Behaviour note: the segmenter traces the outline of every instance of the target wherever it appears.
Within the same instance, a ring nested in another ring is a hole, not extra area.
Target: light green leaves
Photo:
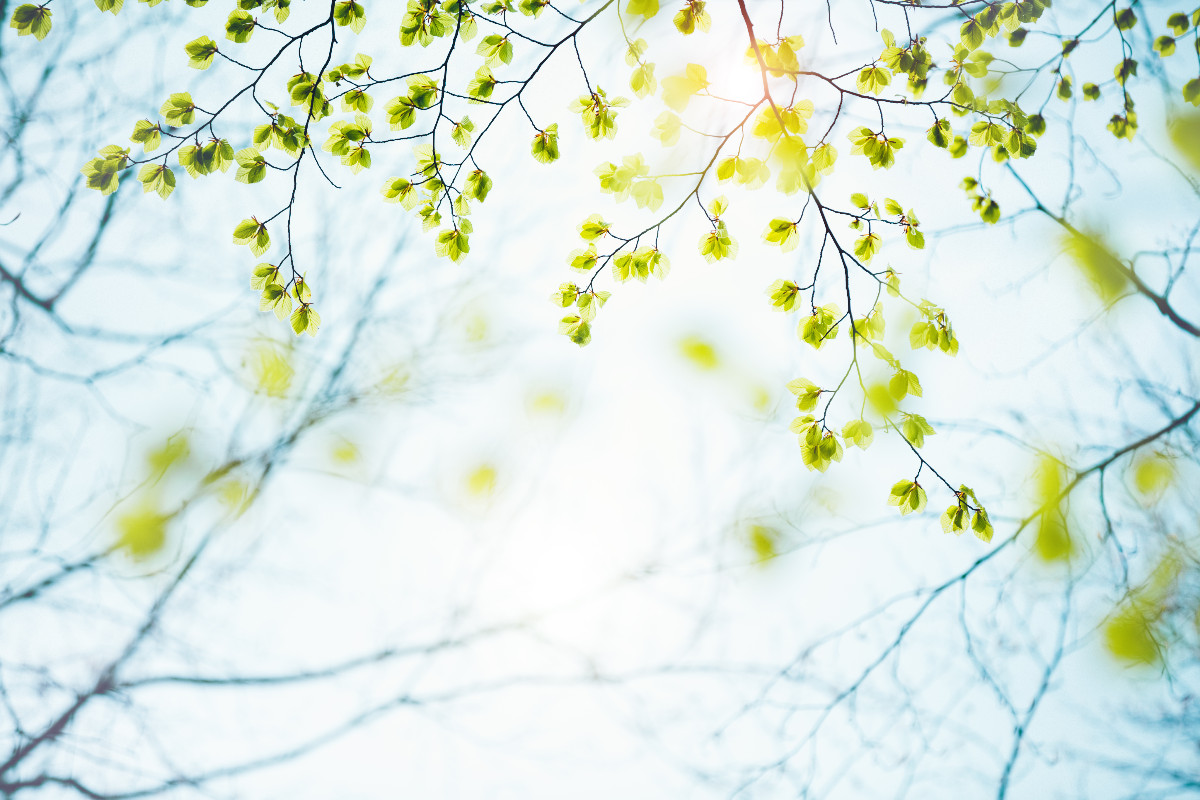
[[[651,63],[640,65],[634,69],[630,77],[630,87],[634,92],[637,97],[642,98],[654,93],[657,88],[657,81],[654,74],[655,65]]]
[[[118,174],[128,166],[128,149],[122,149],[113,144],[99,150],[99,157],[89,160],[80,171],[86,177],[88,188],[98,189],[104,196],[113,193],[118,187],[119,181]]]
[[[731,179],[749,189],[757,189],[764,185],[770,176],[771,172],[767,164],[758,158],[746,157],[729,157],[719,162],[717,166],[717,176],[719,181]]]
[[[918,308],[924,318],[912,326],[909,337],[910,346],[915,350],[923,347],[930,350],[937,349],[953,357],[958,354],[959,344],[944,310],[923,299]]]
[[[613,276],[619,282],[625,282],[632,278],[644,282],[651,275],[663,280],[669,272],[670,266],[669,260],[658,248],[640,248],[632,253],[625,253],[614,257],[612,264]]]
[[[50,31],[52,26],[51,18],[52,12],[48,7],[29,4],[19,5],[14,11],[9,26],[16,29],[19,36],[33,35],[39,41],[44,39]]]
[[[861,419],[848,421],[844,426],[842,432],[842,436],[847,444],[858,447],[865,450],[873,441],[874,433],[872,425],[868,421]]]
[[[659,12],[660,8],[659,0],[629,0],[625,5],[625,12],[630,15],[640,15],[647,19],[651,18]]]
[[[302,305],[291,314],[290,320],[291,328],[297,336],[307,332],[310,336],[315,337],[320,324],[320,317],[316,310],[308,305]]]
[[[1190,103],[1196,106],[1200,106],[1200,78],[1196,78],[1186,82],[1182,88],[1182,95],[1185,101]]]
[[[485,201],[493,185],[493,180],[484,172],[478,169],[473,171],[467,176],[464,187],[464,194],[472,198],[481,202]]]
[[[916,414],[902,413],[903,420],[900,425],[900,430],[905,439],[915,448],[923,447],[926,436],[935,435],[935,431],[923,416]]]
[[[471,100],[477,102],[485,102],[492,96],[498,81],[488,66],[484,65],[477,70],[467,88],[467,93]]]
[[[709,84],[705,67],[699,64],[689,63],[686,67],[684,72],[663,79],[663,100],[671,108],[677,112],[683,112],[690,102],[692,96],[707,88]]]
[[[787,312],[793,310],[799,296],[800,287],[793,282],[780,279],[771,284],[767,291],[773,308]]]
[[[218,171],[224,172],[228,170],[234,160],[234,151],[228,141],[221,139],[213,139],[203,145],[191,145],[180,148],[177,152],[179,162],[193,179],[203,175],[208,175]]]
[[[400,40],[402,45],[406,47],[418,42],[423,47],[427,47],[437,38],[445,36],[454,30],[455,18],[445,11],[436,2],[410,2],[400,27]]]
[[[597,239],[609,233],[610,229],[610,224],[604,220],[599,214],[594,214],[590,216],[581,224],[579,234],[582,239],[589,241]]]
[[[153,123],[148,120],[141,120],[136,123],[130,138],[132,142],[142,144],[144,153],[149,153],[156,149],[161,144],[161,128],[157,123]]]
[[[927,503],[927,494],[920,484],[910,480],[901,480],[892,486],[887,504],[899,507],[900,513],[904,515],[915,512],[919,513],[924,510]]]
[[[498,63],[509,64],[513,57],[513,47],[507,36],[502,36],[498,34],[491,34],[483,38],[477,48],[477,54],[486,57],[488,65],[494,65]]]
[[[730,236],[725,222],[718,219],[710,232],[701,236],[699,243],[699,251],[710,264],[720,260],[735,257],[739,246]]]
[[[574,283],[562,283],[558,288],[551,296],[551,301],[560,307],[566,308],[573,305],[580,290]]]
[[[673,18],[673,22],[677,30],[684,35],[693,34],[697,29],[707,32],[711,26],[711,19],[705,9],[706,3],[702,0],[685,0],[686,4]]]
[[[890,71],[883,67],[872,65],[864,68],[858,73],[856,84],[860,92],[878,95],[890,84],[892,75]]]
[[[402,204],[405,209],[412,210],[415,206],[419,198],[415,186],[405,178],[395,177],[385,182],[381,190],[386,201]]]
[[[138,177],[143,186],[143,191],[147,193],[152,191],[157,193],[164,200],[171,194],[176,184],[175,176],[171,169],[164,164],[154,165],[148,164],[142,167]]]
[[[665,111],[657,117],[651,136],[659,140],[664,147],[669,147],[677,143],[680,135],[681,121],[679,117],[670,111]]]
[[[814,445],[806,436],[801,439],[801,453],[802,461],[809,470],[825,472],[834,461],[839,462],[843,459],[844,450],[843,445],[832,431],[825,431]],[[812,431],[817,429],[815,424],[807,429]]]
[[[368,113],[373,106],[373,98],[362,89],[353,89],[342,95],[342,110],[348,112],[355,112]]]
[[[250,184],[262,181],[265,177],[267,169],[265,158],[255,148],[246,148],[237,152],[235,157],[238,167],[236,174],[236,180],[240,182]]]
[[[370,167],[372,162],[370,153],[365,146],[365,142],[370,141],[371,121],[365,114],[356,114],[353,121],[339,120],[330,126],[330,134],[323,148],[332,154],[340,157],[343,165],[349,166],[354,173]]]
[[[1114,12],[1114,22],[1118,30],[1125,31],[1132,29],[1137,24],[1138,18],[1130,7]]]
[[[550,124],[545,130],[539,132],[534,136],[531,147],[531,152],[534,158],[541,163],[549,163],[559,158],[558,133],[558,124]]]
[[[801,411],[809,411],[814,410],[819,397],[823,390],[812,382],[802,378],[798,378],[789,382],[786,388],[797,397],[797,408]]]
[[[262,290],[266,285],[279,282],[279,267],[268,263],[263,263],[256,266],[252,274],[250,281],[251,288],[257,290]]]
[[[550,5],[550,0],[520,0],[518,7],[521,13],[528,16],[537,17],[541,14],[546,6]]]
[[[329,70],[326,74],[326,80],[336,83],[345,78],[354,79],[360,79],[365,75],[370,79],[369,70],[374,60],[368,55],[358,53],[352,62],[345,63]]]
[[[814,309],[812,314],[801,321],[799,326],[798,333],[800,339],[818,350],[827,342],[836,338],[839,326],[840,311],[836,304],[828,304]]]
[[[325,95],[321,79],[317,76],[307,72],[301,72],[288,79],[287,87],[292,105],[304,108],[313,120],[319,120],[331,114],[330,104]]]
[[[256,24],[254,17],[244,10],[234,9],[227,19],[225,27],[227,39],[239,44],[249,41],[253,34]]]
[[[188,66],[197,69],[203,70],[211,66],[214,57],[219,49],[217,43],[207,36],[202,36],[185,45],[185,51],[189,58]]]
[[[982,542],[990,542],[993,536],[993,530],[986,511],[979,503],[973,491],[966,486],[961,486],[956,493],[956,503],[947,508],[940,519],[943,532],[961,534],[964,530],[971,529]]]
[[[590,323],[610,296],[609,292],[599,291],[593,292],[580,290],[573,284],[562,284],[551,299],[562,307],[568,307],[573,303],[576,307],[576,312],[563,317],[559,324],[559,332],[581,347],[591,342],[591,332]]]
[[[594,242],[585,248],[573,250],[568,256],[568,263],[571,268],[586,272],[595,269],[600,256],[597,251]]]
[[[257,126],[254,131],[252,139],[255,148],[266,149],[273,146],[292,156],[296,156],[307,143],[307,139],[302,126],[298,125],[294,119],[286,115],[280,114],[275,114],[270,123]]]
[[[1136,76],[1137,72],[1138,62],[1133,59],[1125,58],[1114,67],[1114,75],[1118,83],[1123,86],[1130,78]]]
[[[432,107],[437,100],[439,91],[437,82],[429,76],[423,74],[410,77],[407,84],[409,91],[408,100],[418,109],[424,109]]]
[[[591,95],[579,96],[571,105],[571,110],[580,115],[584,125],[592,139],[615,138],[617,112],[612,109],[627,106],[629,102],[626,98],[616,97],[609,99],[603,89],[597,86]]]
[[[789,252],[797,246],[799,238],[797,223],[792,221],[777,218],[770,221],[764,233],[764,239],[769,243],[778,244],[783,252]]]
[[[1001,210],[998,204],[989,193],[981,191],[976,180],[969,177],[964,179],[961,185],[971,200],[973,209],[979,213],[982,220],[994,225],[1001,217]]]
[[[637,181],[633,184],[631,194],[638,208],[647,208],[653,211],[661,207],[664,200],[664,194],[661,184],[655,179]]]
[[[177,127],[181,127],[191,124],[195,118],[196,106],[188,92],[173,93],[162,106],[160,112],[168,124]]]
[[[362,4],[356,0],[342,0],[334,5],[333,12],[333,19],[339,26],[348,27],[356,33],[361,33],[366,23],[366,13]]]
[[[1129,285],[1130,271],[1101,237],[1080,232],[1065,235],[1062,241],[1064,248],[1081,271],[1100,299],[1106,303],[1112,303],[1124,294]]]
[[[801,100],[793,105],[784,107],[768,107],[759,112],[752,132],[754,136],[772,141],[788,136],[793,137],[807,132],[809,119],[814,115],[815,107],[811,100]]]
[[[898,402],[910,395],[922,397],[922,389],[916,374],[904,369],[898,369],[888,383],[888,390],[892,397]]]
[[[406,129],[415,122],[417,108],[410,97],[400,96],[392,99],[385,105],[384,109],[390,127],[394,130]]]
[[[282,320],[288,316],[293,306],[292,300],[284,286],[277,283],[268,283],[263,287],[260,299],[260,311],[273,311],[278,319]]]
[[[878,234],[872,233],[868,233],[855,240],[853,252],[855,256],[864,263],[869,262],[879,250],[881,245],[881,238]]]
[[[639,38],[630,43],[625,56],[625,60],[628,65],[635,68],[630,78],[630,87],[640,99],[654,93],[657,89],[657,82],[654,72],[655,65],[644,61],[643,56],[649,46],[644,39]]]
[[[601,191],[612,194],[619,203],[631,197],[636,181],[644,176],[648,175],[649,169],[642,154],[634,154],[623,158],[620,166],[610,162],[599,165],[594,171],[599,180]]]
[[[261,255],[266,252],[270,245],[270,237],[265,223],[261,223],[254,217],[242,220],[233,230],[233,240],[235,244],[248,245],[255,255]]]
[[[451,131],[451,139],[462,148],[467,148],[471,141],[475,126],[469,117],[464,116],[459,122],[455,124]]]
[[[467,219],[459,218],[457,227],[440,231],[437,237],[435,248],[437,256],[449,258],[451,261],[458,262],[470,251],[468,236],[472,231],[472,223]]]
[[[888,137],[881,132],[877,134],[864,126],[856,129],[849,134],[849,138],[853,145],[852,153],[864,155],[875,169],[889,168],[895,164],[895,151],[901,149],[904,145],[904,140],[897,137]]]

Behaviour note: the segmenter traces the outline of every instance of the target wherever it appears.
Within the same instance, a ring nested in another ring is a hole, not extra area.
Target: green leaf
[[[260,182],[265,178],[267,167],[265,159],[256,148],[246,148],[237,152],[235,157],[238,167],[235,177],[237,181],[249,184]]]
[[[792,311],[799,296],[800,287],[793,282],[780,279],[771,284],[767,291],[773,307],[786,312]]]
[[[1155,39],[1153,47],[1155,51],[1159,53],[1160,57],[1167,57],[1173,54],[1176,48],[1176,42],[1174,38],[1164,35]]]
[[[195,118],[196,106],[189,93],[183,92],[171,94],[159,111],[169,125],[181,127],[191,124]]]
[[[1189,80],[1182,88],[1182,93],[1184,100],[1196,106],[1200,106],[1200,78]]]
[[[16,29],[19,36],[33,35],[39,41],[44,39],[50,31],[52,26],[51,18],[52,12],[48,7],[29,4],[22,4],[15,9],[11,18],[10,27]]]
[[[788,252],[796,248],[799,241],[799,236],[797,224],[788,220],[776,218],[770,221],[763,235],[767,243],[778,244],[783,252]]]
[[[265,224],[258,221],[254,216],[243,220],[236,226],[233,235],[234,244],[248,245],[255,255],[260,255],[266,252],[270,244],[270,238]]]
[[[873,232],[860,237],[855,241],[854,248],[854,253],[861,261],[865,263],[869,262],[878,251],[881,245],[881,237]]]
[[[1126,8],[1118,11],[1114,15],[1114,22],[1118,30],[1125,31],[1132,29],[1137,23],[1137,17],[1131,8]]]
[[[705,9],[706,3],[702,0],[691,0],[673,17],[673,22],[677,30],[684,35],[691,35],[698,29],[707,32],[711,26],[711,20]]]
[[[838,321],[840,314],[838,307],[834,304],[827,305],[816,308],[811,315],[802,319],[799,326],[798,333],[800,339],[818,350],[825,343],[836,338],[839,326]]]
[[[913,447],[919,448],[923,446],[926,436],[935,435],[935,431],[923,416],[916,414],[902,413],[903,420],[900,426],[900,431]]]
[[[858,73],[856,84],[859,91],[865,93],[869,93],[877,95],[891,83],[891,72],[883,67],[867,66]]]
[[[977,20],[973,18],[964,23],[960,29],[960,35],[963,45],[969,50],[974,50],[981,46],[985,38],[984,29]]]
[[[185,51],[189,58],[188,67],[204,70],[211,66],[214,57],[219,49],[217,43],[207,36],[202,36],[185,45]]]
[[[902,480],[893,485],[888,498],[889,505],[898,506],[901,514],[905,515],[915,512],[919,513],[924,510],[927,502],[926,492],[918,483],[908,480]]]
[[[681,112],[685,110],[693,96],[706,88],[709,84],[705,67],[699,64],[689,63],[683,73],[665,78],[662,82],[663,86],[663,101],[676,112]]]
[[[246,11],[239,9],[234,9],[227,19],[225,27],[227,39],[239,44],[249,41],[253,34],[256,24],[255,19]]]
[[[361,3],[356,0],[342,0],[334,5],[333,12],[333,19],[339,26],[349,27],[356,33],[361,33],[366,23],[366,12]]]
[[[541,163],[549,163],[559,158],[558,135],[558,124],[552,124],[534,136],[531,148],[532,156]]]
[[[788,383],[786,388],[797,396],[797,408],[802,411],[810,411],[814,409],[819,397],[823,390],[811,382],[801,377]]]
[[[842,432],[843,439],[849,444],[865,450],[872,443],[874,434],[872,425],[868,421],[861,419],[848,421],[844,426]]]
[[[144,165],[139,174],[139,180],[143,185],[143,191],[147,193],[153,191],[157,193],[164,200],[171,194],[175,187],[176,181],[174,174],[171,169],[164,164],[156,165]]]
[[[141,120],[135,123],[134,130],[130,138],[133,142],[142,144],[144,153],[149,153],[156,149],[161,144],[161,129],[159,125],[148,120]]]
[[[310,336],[315,337],[320,324],[320,315],[310,306],[306,305],[302,305],[295,310],[291,315],[290,320],[291,328],[297,336],[307,332]]]

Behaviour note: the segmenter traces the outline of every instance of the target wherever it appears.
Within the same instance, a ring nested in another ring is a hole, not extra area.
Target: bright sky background
[[[324,321],[319,337],[298,339],[257,306],[247,282],[254,259],[228,237],[238,219],[279,207],[283,181],[243,186],[229,176],[181,182],[172,199],[135,198],[104,241],[99,261],[61,312],[79,327],[159,334],[202,322],[202,333],[90,388],[9,366],[8,385],[38,394],[37,455],[21,479],[23,515],[56,495],[55,545],[75,557],[111,542],[113,521],[145,476],[144,454],[177,430],[190,430],[194,460],[161,491],[180,500],[237,434],[272,436],[297,406],[255,395],[248,371],[264,341],[291,348],[299,384],[343,348],[379,274],[392,281],[372,302],[382,321],[357,348],[356,381],[410,374],[412,391],[339,417],[307,436],[260,502],[221,532],[205,574],[180,598],[145,670],[262,674],[336,663],[390,645],[467,641],[296,689],[148,690],[141,697],[154,742],[102,707],[85,721],[102,741],[80,740],[78,770],[97,752],[127,764],[161,751],[182,769],[279,750],[399,693],[419,698],[296,762],[212,787],[220,797],[728,798],[739,770],[786,754],[836,693],[879,656],[931,587],[969,566],[989,545],[941,533],[936,517],[951,498],[930,485],[930,513],[902,521],[886,503],[888,487],[916,466],[904,443],[883,435],[823,475],[805,471],[792,433],[791,378],[837,379],[848,342],[815,353],[795,337],[796,316],[772,312],[764,291],[776,278],[807,277],[815,257],[812,241],[785,256],[760,241],[767,218],[797,212],[800,198],[728,190],[738,260],[709,266],[694,249],[704,221],[694,206],[661,242],[673,265],[667,281],[616,286],[583,350],[554,332],[560,313],[546,298],[564,280],[580,221],[595,211],[626,227],[646,214],[598,192],[594,166],[640,151],[657,172],[694,159],[695,139],[666,150],[645,135],[663,106],[654,98],[620,111],[615,142],[588,143],[565,107],[582,86],[563,52],[528,102],[535,119],[560,122],[563,160],[549,167],[527,158],[528,122],[511,115],[478,156],[497,184],[475,214],[471,256],[458,265],[439,260],[410,213],[379,201],[378,185],[408,164],[408,149],[378,150],[374,168],[357,176],[335,169],[341,192],[306,178],[298,220],[302,260]],[[1111,388],[1128,374],[1178,385],[1196,367],[1195,352],[1158,339],[1155,310],[1132,299],[1107,316],[1064,257],[1055,230],[1037,218],[986,230],[957,185],[973,167],[923,145],[925,118],[916,116],[900,164],[884,174],[855,163],[843,135],[838,173],[821,192],[844,206],[851,191],[896,197],[918,211],[932,247],[920,254],[894,243],[880,256],[903,274],[907,291],[946,307],[963,347],[958,359],[908,350],[906,316],[889,316],[888,346],[923,379],[918,409],[938,427],[925,452],[941,473],[991,502],[999,542],[1026,513],[1033,445],[1083,462],[1158,425],[1163,413]],[[996,678],[1027,703],[1055,638],[1066,571],[1035,564],[1020,544],[930,609],[883,678],[866,683],[851,715],[840,706],[795,774],[817,765],[813,794],[846,798],[897,796],[910,763],[913,795],[961,798],[993,778],[1011,746],[1012,721],[963,650],[960,605]],[[118,18],[79,8],[90,29],[61,58],[104,52],[97,66],[51,95],[40,175],[0,209],[3,255],[25,248],[71,186],[87,153],[123,137],[169,93],[187,88],[203,108],[230,90],[236,70],[188,71],[181,48],[203,31],[219,39],[225,4],[195,10],[130,4]],[[1114,665],[1092,635],[1116,597],[1095,574],[1067,631],[1072,651],[1036,724],[1040,749],[1017,769],[1023,796],[1124,791],[1120,782],[1091,787],[1076,767],[1047,772],[1072,746],[1121,749],[1137,732],[1122,710],[1157,703],[1162,680]],[[0,623],[0,663],[48,663],[83,682],[164,578],[125,563],[88,579],[70,597],[85,609],[46,607]],[[1196,219],[1195,204],[1169,202],[1183,182],[1144,150],[1115,144],[1088,107],[1076,119],[1113,178],[1079,155],[1080,211],[1124,253],[1160,246]],[[705,62],[717,95],[754,97],[759,76],[741,61],[743,34],[732,2],[713,0],[714,31],[680,41],[665,15],[646,26],[660,80],[693,60]],[[51,370],[81,374],[137,352],[118,341],[77,342],[33,318],[20,343],[27,357]],[[880,47],[860,4],[834,3],[839,57],[860,65]],[[629,95],[618,31],[599,28],[580,43],[608,92]],[[1037,186],[1061,186],[1067,168],[1053,127],[1026,173]],[[1146,91],[1140,112],[1150,143],[1165,150],[1162,101]],[[391,22],[355,45],[383,65],[397,51]],[[1087,562],[1102,576],[1112,570],[1090,519],[1081,525]],[[728,125],[729,111],[695,99],[687,121],[714,130]],[[780,556],[760,564],[749,537],[754,524],[774,530]],[[815,64],[834,47],[818,18],[801,28]],[[801,788],[773,774],[743,796],[794,798]],[[685,341],[706,343],[717,356],[709,370],[682,354]],[[178,537],[197,537],[213,514],[198,511]],[[96,194],[78,205],[76,220],[96,216],[105,202]],[[1006,211],[1028,205],[1010,183],[999,196]],[[31,81],[37,62],[31,58],[8,79]],[[7,36],[4,57],[35,45]],[[801,85],[823,114],[820,89]],[[19,698],[32,715],[47,699]]]

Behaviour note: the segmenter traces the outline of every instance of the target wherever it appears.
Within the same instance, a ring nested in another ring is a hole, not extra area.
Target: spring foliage
[[[918,213],[905,199],[882,196],[868,184],[844,197],[828,194],[822,184],[846,159],[859,159],[873,170],[889,170],[915,149],[900,133],[925,126],[925,140],[950,160],[978,156],[962,184],[966,202],[986,225],[1000,222],[1004,213],[988,186],[1009,163],[1036,158],[1049,104],[1083,99],[1111,106],[1110,135],[1127,141],[1137,135],[1136,91],[1140,58],[1177,59],[1184,52],[1200,53],[1200,9],[1165,12],[1107,3],[1089,20],[1055,19],[1050,0],[975,2],[929,7],[904,3],[905,36],[882,29],[870,63],[841,62],[836,47],[823,64],[808,59],[804,40],[771,5],[693,0],[586,0],[578,6],[546,0],[409,0],[396,34],[400,46],[377,54],[358,53],[354,40],[384,12],[382,0],[334,0],[321,4],[316,24],[298,21],[290,0],[236,0],[221,31],[199,31],[178,56],[193,69],[227,69],[229,80],[209,84],[202,99],[180,90],[165,99],[156,117],[133,121],[129,145],[109,144],[82,168],[89,187],[110,195],[128,175],[164,200],[174,194],[180,169],[196,181],[224,175],[255,185],[273,171],[291,175],[291,193],[232,223],[232,240],[263,260],[246,267],[262,308],[289,322],[294,333],[317,335],[321,321],[290,233],[300,170],[317,168],[324,175],[370,171],[379,148],[411,152],[407,173],[383,177],[381,194],[419,218],[438,256],[457,262],[472,254],[472,214],[485,205],[494,183],[485,166],[499,154],[481,148],[499,115],[525,116],[528,156],[536,170],[561,158],[560,126],[575,126],[592,139],[615,139],[630,95],[663,106],[649,135],[667,148],[688,137],[695,167],[665,176],[638,153],[596,166],[597,191],[641,209],[645,224],[619,231],[598,213],[579,223],[580,246],[564,256],[572,275],[553,292],[561,334],[584,346],[616,284],[668,278],[671,255],[658,247],[663,226],[695,226],[696,250],[712,264],[736,259],[740,232],[727,223],[725,187],[774,192],[776,210],[760,222],[763,240],[786,254],[815,241],[803,255],[781,259],[789,273],[768,287],[765,307],[794,316],[801,346],[844,354],[849,364],[840,383],[824,387],[801,376],[789,384],[801,415],[792,423],[806,467],[823,472],[844,458],[846,447],[869,448],[879,429],[904,441],[915,456],[915,474],[895,482],[887,499],[903,514],[923,511],[935,485],[949,501],[940,519],[944,531],[992,539],[989,515],[971,488],[943,479],[921,453],[935,429],[912,405],[923,393],[919,377],[882,344],[887,321],[907,308],[918,317],[909,334],[910,348],[956,356],[960,345],[945,307],[905,292],[898,269],[882,260],[892,242],[920,251],[927,243]],[[714,97],[703,42],[719,10],[723,24],[745,27],[745,62],[761,75],[761,93],[735,98]],[[524,103],[551,64],[580,67],[581,92],[558,119],[534,119]],[[604,19],[619,22],[628,73],[607,63],[586,64],[578,45],[580,34]],[[1081,234],[1070,241],[1107,297],[1124,288],[1122,263],[1102,244]],[[19,34],[42,40],[53,32],[49,3],[17,5],[10,21]],[[676,38],[696,59],[677,74],[660,74],[653,53]],[[1119,53],[1110,75],[1074,75],[1071,58],[1083,51]],[[718,104],[744,109],[730,127],[712,132],[687,115]],[[1177,101],[1200,107],[1200,78],[1193,63],[1175,88]],[[267,37],[273,56],[261,67],[244,63],[239,47]],[[244,128],[226,122],[233,105],[260,114],[257,124]],[[1136,27],[1152,30],[1153,51],[1139,55]],[[890,377],[881,383],[865,378],[867,360],[878,362]],[[94,0],[100,12],[119,13],[123,0]],[[282,107],[258,98],[272,92],[287,99]]]

